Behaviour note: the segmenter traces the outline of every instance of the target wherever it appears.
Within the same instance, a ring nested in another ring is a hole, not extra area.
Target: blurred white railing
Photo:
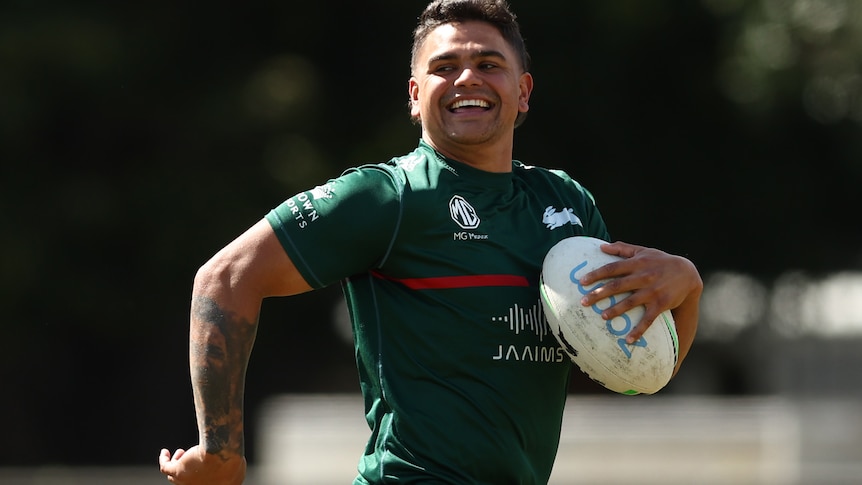
[[[709,484],[762,485],[853,484],[862,483],[862,405],[859,401],[795,401],[781,397],[737,398],[611,395],[607,396],[571,396],[565,412],[561,444],[550,484],[610,485],[615,484]],[[260,460],[256,465],[258,485],[325,485],[349,483],[368,433],[359,396],[335,395],[277,396],[261,410],[258,448]]]
[[[627,396],[606,395],[571,396],[565,412],[559,452],[550,485],[714,485],[850,485],[862,483],[862,399],[827,397],[801,399],[774,397]],[[269,399],[256,416],[256,459],[250,466],[246,485],[347,485],[351,482],[368,433],[364,422],[361,397],[354,395],[284,395]],[[154,456],[153,465],[128,468],[94,468],[56,467],[0,469],[0,485],[158,485],[168,483],[158,472]]]

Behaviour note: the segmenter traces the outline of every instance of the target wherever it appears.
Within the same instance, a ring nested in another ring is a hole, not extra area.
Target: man
[[[290,198],[209,260],[196,274],[192,300],[190,344],[191,371],[200,436],[198,446],[160,454],[160,467],[171,482],[179,484],[241,484],[246,466],[243,450],[243,384],[262,300],[266,297],[297,294],[341,281],[353,323],[358,371],[371,433],[354,483],[540,484],[548,481],[557,448],[571,365],[547,330],[539,302],[537,282],[544,254],[559,240],[578,234],[610,239],[591,194],[565,174],[512,161],[514,128],[527,111],[533,80],[517,23],[503,0],[436,0],[427,7],[414,34],[412,74],[408,84],[411,116],[422,126],[418,149],[387,163],[354,168],[320,186]],[[619,242],[602,247],[605,252],[625,257],[583,277],[583,285],[611,276],[617,279],[589,293],[582,302],[586,306],[613,294],[633,290],[633,295],[605,311],[605,319],[612,318],[639,304],[647,306],[643,320],[627,337],[633,343],[662,310],[672,309],[678,328],[681,364],[694,338],[702,281],[691,261],[656,250]],[[543,224],[543,215],[550,210],[575,214],[563,224]]]

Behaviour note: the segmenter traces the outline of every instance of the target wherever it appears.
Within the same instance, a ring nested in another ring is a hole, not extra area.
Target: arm
[[[199,269],[194,280],[190,320],[190,367],[200,443],[186,451],[179,449],[171,456],[167,449],[162,450],[159,458],[161,470],[170,482],[178,484],[237,485],[243,482],[246,467],[243,432],[243,397],[245,373],[254,341],[262,299],[267,297],[297,294],[311,289],[284,251],[268,222],[261,220],[221,250]]]
[[[625,258],[619,262],[610,263],[587,274],[580,281],[585,286],[604,278],[617,278],[585,295],[582,303],[587,306],[615,294],[631,291],[632,295],[604,311],[603,316],[606,320],[614,318],[639,305],[644,305],[646,309],[641,321],[632,330],[627,337],[629,344],[637,341],[662,311],[670,309],[675,321],[679,342],[679,356],[674,374],[678,371],[693,343],[698,323],[700,298],[703,288],[703,282],[694,264],[686,258],[669,254],[659,250],[618,242],[601,246],[603,252]]]

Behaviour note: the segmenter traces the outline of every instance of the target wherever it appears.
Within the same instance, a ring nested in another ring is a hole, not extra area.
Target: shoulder
[[[442,183],[455,173],[454,169],[448,164],[432,149],[422,143],[410,153],[395,157],[384,163],[375,165],[381,170],[385,170],[400,183],[404,192],[423,192],[436,189]]]
[[[529,165],[517,160],[513,162],[513,171],[515,175],[533,188],[537,188],[543,184],[559,190],[574,190],[577,194],[586,198],[594,202],[594,198],[589,190],[565,171],[560,169],[553,169],[540,166]]]
[[[566,172],[559,169],[553,169],[541,166],[530,165],[518,160],[513,160],[513,172],[517,175],[527,178],[531,177],[534,178],[558,179],[566,182],[575,180]]]
[[[411,173],[422,167],[427,167],[434,159],[433,154],[429,153],[420,146],[411,152],[401,155],[392,157],[387,161],[359,165],[348,169],[341,175],[345,175],[356,172],[378,172],[382,174],[386,174],[390,177],[404,178],[405,174]]]
[[[411,152],[391,158],[387,161],[358,165],[347,169],[334,179],[330,180],[323,189],[328,191],[355,194],[364,194],[369,197],[379,200],[402,201],[406,194],[417,192],[422,192],[436,187],[441,169],[439,162],[432,152],[425,150],[420,146]],[[321,190],[320,186],[314,190]]]
[[[358,165],[347,169],[334,180],[339,183],[366,189],[378,189],[382,186],[391,187],[396,192],[401,193],[408,182],[408,175],[418,168],[428,164],[428,156],[417,149],[409,153],[391,158],[388,161]]]

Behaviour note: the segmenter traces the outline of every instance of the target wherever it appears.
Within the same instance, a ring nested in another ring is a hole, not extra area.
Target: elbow
[[[234,272],[229,261],[216,255],[201,266],[195,274],[193,282],[193,295],[210,295],[218,293],[232,286],[231,282],[234,278],[232,275]]]

